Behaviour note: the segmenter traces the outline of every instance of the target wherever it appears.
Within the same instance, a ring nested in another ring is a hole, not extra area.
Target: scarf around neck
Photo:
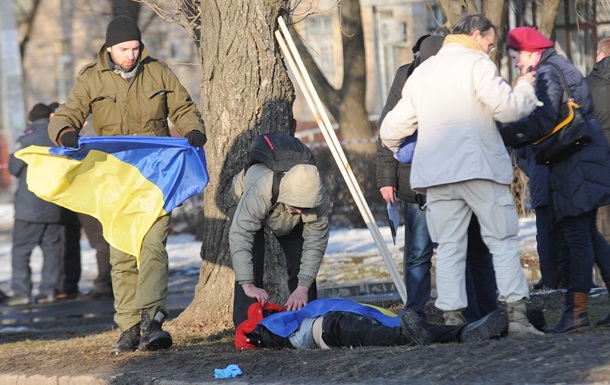
[[[124,69],[117,65],[113,62],[109,53],[107,53],[107,60],[109,64],[110,69],[115,73],[127,80],[130,81],[133,77],[136,71],[137,66],[139,62],[139,57],[136,62],[132,67],[128,69]]]
[[[480,51],[483,51],[482,47],[467,35],[463,34],[451,34],[446,36],[442,46],[444,46],[450,43],[458,43],[462,45],[467,48]]]

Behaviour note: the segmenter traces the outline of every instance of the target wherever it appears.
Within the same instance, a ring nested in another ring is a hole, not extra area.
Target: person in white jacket
[[[482,238],[492,253],[500,301],[507,304],[510,322],[508,334],[514,337],[542,334],[529,323],[526,316],[526,302],[529,297],[528,285],[520,261],[516,236],[518,231],[518,219],[509,187],[513,177],[511,161],[495,123],[509,123],[527,116],[535,109],[537,101],[533,85],[534,73],[529,73],[521,77],[513,89],[499,76],[497,68],[489,56],[496,36],[495,27],[484,15],[467,15],[457,21],[438,54],[430,58],[415,70],[404,86],[401,99],[393,110],[387,114],[380,129],[380,137],[385,146],[396,153],[404,138],[418,130],[418,139],[412,164],[411,185],[413,189],[427,196],[426,212],[428,227],[432,240],[438,243],[437,251],[438,257],[436,269],[438,297],[435,306],[443,311],[446,325],[462,323],[461,310],[467,307],[465,284],[465,269],[468,225],[474,211],[480,222]]]

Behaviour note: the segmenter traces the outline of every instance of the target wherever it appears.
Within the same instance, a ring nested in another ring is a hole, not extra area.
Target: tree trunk
[[[372,138],[373,134],[365,104],[366,88],[366,69],[364,40],[360,4],[360,0],[342,0],[339,6],[342,32],[343,66],[344,72],[342,87],[338,90],[332,87],[318,67],[300,37],[292,29],[292,36],[309,74],[322,102],[339,125],[341,139],[349,141]],[[368,144],[347,145],[349,150],[357,152],[375,152],[375,146]]]
[[[245,152],[253,137],[262,132],[274,132],[293,133],[295,125],[292,112],[294,90],[281,57],[274,35],[277,25],[277,17],[288,9],[288,0],[237,0],[235,1],[201,2],[203,31],[201,40],[202,68],[202,113],[206,126],[208,142],[205,146],[210,182],[205,190],[204,207],[204,221],[201,236],[203,241],[201,254],[202,263],[194,300],[176,321],[183,326],[198,327],[210,332],[233,326],[232,321],[234,275],[231,265],[228,237],[230,226],[229,209],[236,203],[232,193],[232,178],[242,169]],[[274,248],[271,259],[265,265],[265,286],[274,302],[279,302],[287,296],[285,264],[279,256],[278,249]]]
[[[369,121],[365,103],[366,93],[366,69],[364,39],[360,6],[360,0],[342,1],[340,7],[344,69],[343,84],[341,89],[342,101],[340,108],[339,122],[341,129],[341,135],[343,140],[350,140],[363,138],[367,139],[372,136],[372,130]]]
[[[482,6],[482,13],[487,16],[496,28],[496,39],[494,43],[497,49],[491,53],[491,57],[499,68],[501,65],[502,54],[505,50],[505,38],[504,34],[507,17],[506,17],[508,10],[508,3],[503,0],[484,0]]]
[[[447,29],[450,30],[457,20],[465,14],[471,14],[480,13],[477,9],[474,1],[470,0],[439,0],[438,2],[444,15],[447,20],[446,25]]]
[[[549,39],[554,29],[554,25],[557,14],[557,11],[560,4],[560,0],[544,0],[542,6],[541,18],[538,26],[538,30]]]

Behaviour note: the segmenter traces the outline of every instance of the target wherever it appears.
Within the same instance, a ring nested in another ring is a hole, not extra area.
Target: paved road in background
[[[45,330],[73,329],[78,327],[89,328],[110,329],[116,326],[113,321],[114,308],[113,299],[93,300],[85,300],[71,299],[69,300],[61,300],[51,304],[47,304],[13,307],[0,304],[0,332],[17,331],[25,331],[34,329]],[[171,318],[178,316],[192,301],[198,278],[197,274],[185,274],[181,272],[170,272],[167,305]]]
[[[114,307],[112,299],[96,300],[84,300],[73,299],[57,301],[51,304],[47,304],[13,307],[0,304],[0,332],[38,330],[54,330],[82,328],[109,329],[116,327],[113,321]],[[319,289],[319,296],[329,298],[348,298],[356,301],[371,300],[391,300],[400,299],[393,283],[378,283],[376,284],[368,284]],[[190,303],[194,296],[195,287],[198,281],[198,275],[188,271],[170,271],[167,305],[170,315],[170,319],[178,316]]]

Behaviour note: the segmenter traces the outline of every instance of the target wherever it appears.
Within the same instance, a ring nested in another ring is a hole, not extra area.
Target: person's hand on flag
[[[79,147],[78,140],[79,135],[78,135],[77,131],[69,127],[65,127],[62,131],[58,139],[59,144],[65,147],[77,148]]]
[[[189,144],[196,147],[200,147],[204,146],[207,141],[207,139],[206,135],[201,132],[196,130],[192,130],[187,133],[185,137],[188,139]]]

